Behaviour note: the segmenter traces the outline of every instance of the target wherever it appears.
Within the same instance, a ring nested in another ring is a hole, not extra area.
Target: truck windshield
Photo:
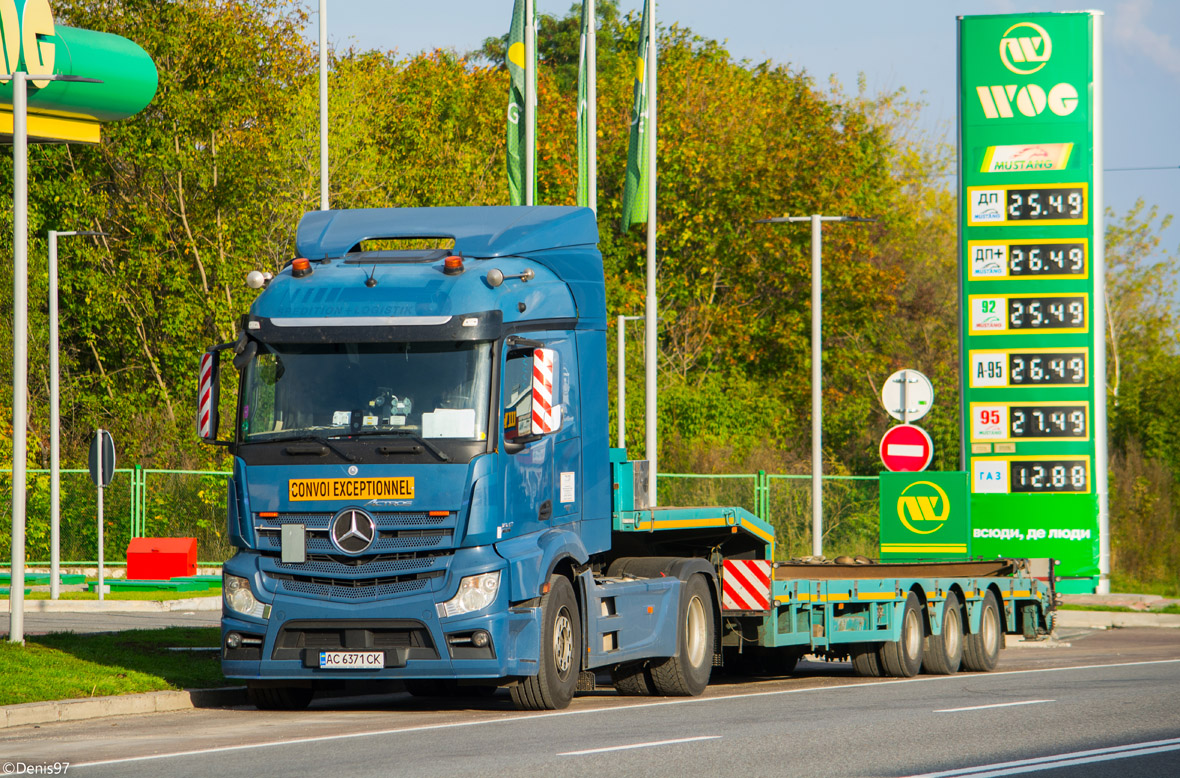
[[[487,437],[492,345],[486,342],[261,345],[245,372],[238,422],[243,442],[249,443],[305,437],[333,437],[382,434],[484,441]]]

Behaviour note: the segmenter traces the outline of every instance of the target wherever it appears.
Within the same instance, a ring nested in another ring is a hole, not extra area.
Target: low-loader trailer
[[[605,283],[594,214],[588,209],[561,207],[469,207],[319,211],[303,216],[296,238],[298,256],[272,278],[251,274],[262,291],[240,323],[237,340],[210,348],[201,359],[197,431],[207,442],[228,446],[234,460],[228,495],[228,533],[237,553],[225,563],[221,656],[225,676],[244,680],[259,708],[300,708],[321,688],[352,680],[373,686],[397,680],[415,694],[485,693],[504,686],[521,709],[559,709],[608,671],[621,695],[699,695],[716,667],[785,674],[804,654],[851,661],[858,674],[901,676],[993,668],[1006,633],[1043,634],[1052,630],[1053,591],[1020,560],[901,565],[776,563],[774,528],[741,507],[648,507],[646,461],[632,461],[608,443]],[[229,356],[238,372],[237,403],[227,439],[218,440],[221,361]]]

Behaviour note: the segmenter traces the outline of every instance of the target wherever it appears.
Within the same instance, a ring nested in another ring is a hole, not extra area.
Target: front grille
[[[329,579],[300,576],[274,575],[281,590],[297,594],[329,598],[357,600],[428,591],[432,579],[442,577],[442,572],[415,576],[377,578],[353,580],[343,579]]]
[[[301,573],[319,573],[334,576],[345,575],[391,573],[421,573],[444,569],[449,559],[449,555],[410,556],[394,555],[379,555],[367,558],[363,557],[356,560],[340,561],[329,558],[310,558],[304,563],[277,563],[278,569],[296,574]]]

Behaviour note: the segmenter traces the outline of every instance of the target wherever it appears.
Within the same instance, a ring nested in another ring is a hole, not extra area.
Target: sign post
[[[959,18],[960,130],[959,144],[962,427],[964,469],[971,475],[972,552],[989,556],[1050,556],[1059,560],[1060,592],[1104,591],[1109,587],[1107,509],[1101,150],[1101,12],[968,16]]]
[[[97,487],[97,526],[98,598],[102,602],[106,590],[104,564],[104,489],[112,480],[116,466],[116,460],[113,439],[109,432],[98,429],[90,445],[88,461],[90,477]]]

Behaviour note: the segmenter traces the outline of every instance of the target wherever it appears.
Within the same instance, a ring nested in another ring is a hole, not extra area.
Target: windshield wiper
[[[362,430],[349,435],[346,437],[389,436],[410,439],[424,446],[428,449],[440,460],[444,462],[450,462],[450,457],[427,439],[414,433],[403,430]]]
[[[331,442],[328,438],[321,436],[303,436],[287,438],[282,439],[282,442],[308,441],[316,443],[326,447],[334,452],[342,458],[350,462],[359,462],[360,459],[346,452]]]

